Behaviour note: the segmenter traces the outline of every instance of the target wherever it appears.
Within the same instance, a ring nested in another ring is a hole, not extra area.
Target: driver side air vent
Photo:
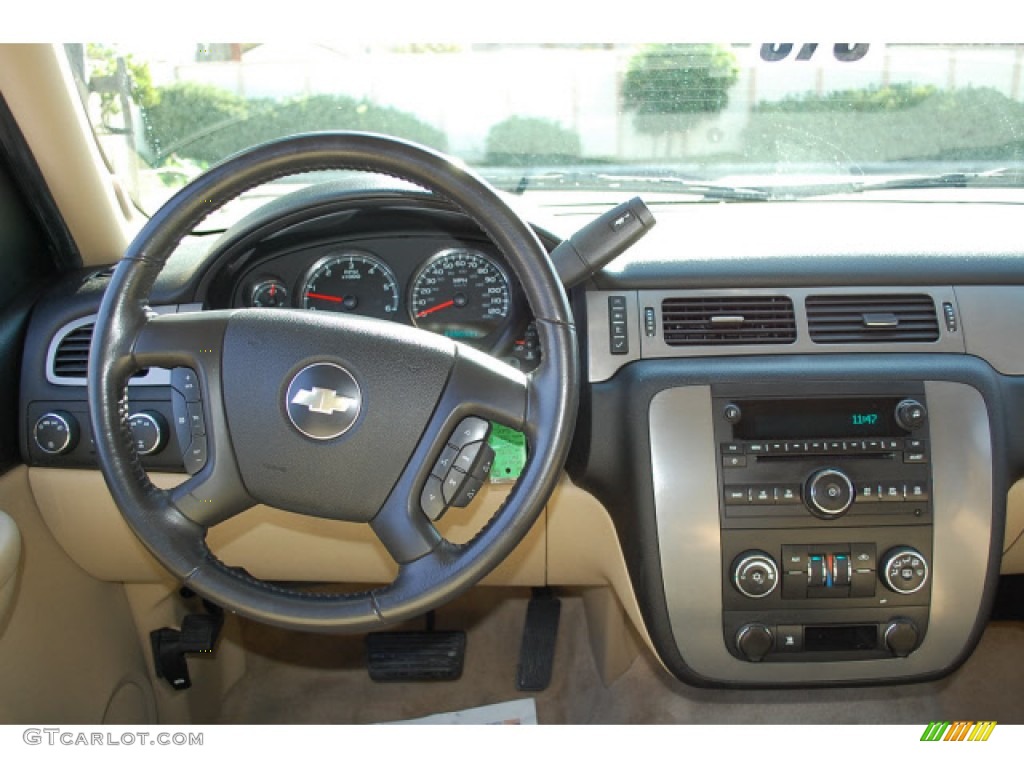
[[[662,303],[662,325],[665,343],[670,346],[703,346],[789,344],[796,341],[796,325],[792,300],[783,296],[683,297],[665,299]]]
[[[810,338],[817,343],[846,344],[881,342],[931,342],[939,339],[939,328],[934,301],[931,296],[923,294],[907,295],[820,295],[806,297],[806,307]]]
[[[53,374],[60,378],[86,378],[89,353],[94,324],[88,323],[76,327],[65,335],[60,342],[54,355],[53,364]]]

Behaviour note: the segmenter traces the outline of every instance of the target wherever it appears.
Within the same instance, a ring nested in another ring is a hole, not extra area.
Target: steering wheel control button
[[[167,441],[167,428],[163,417],[158,413],[151,411],[145,411],[133,414],[129,418],[129,426],[131,431],[133,444],[139,456],[146,456],[155,454],[162,450]]]
[[[462,508],[468,506],[475,498],[481,489],[483,484],[481,480],[469,474],[465,479],[451,502],[451,506]]]
[[[205,423],[202,406],[201,402],[187,403],[187,414],[189,422],[190,431],[192,435],[206,435]]]
[[[753,550],[740,554],[735,560],[732,568],[734,585],[739,592],[749,598],[758,599],[766,597],[776,589],[778,582],[778,569],[774,560],[766,552]]]
[[[442,482],[438,477],[430,476],[427,480],[422,491],[420,501],[423,512],[430,519],[434,521],[438,520],[444,513],[446,509],[446,505],[442,491]]]
[[[187,402],[198,402],[201,398],[201,393],[198,378],[195,372],[188,368],[174,368],[171,374],[171,384],[173,388],[183,395]]]
[[[77,421],[74,416],[64,411],[53,411],[45,414],[36,421],[33,430],[33,437],[38,448],[45,453],[53,456],[66,454],[73,450],[77,444],[79,435],[79,429]]]
[[[822,519],[834,519],[843,515],[853,503],[855,496],[853,483],[847,475],[838,469],[826,468],[813,473],[806,483],[806,492],[804,497],[811,512]]]
[[[459,454],[458,450],[452,446],[446,445],[441,454],[435,463],[431,474],[438,478],[443,478],[452,467],[455,460]]]
[[[476,442],[465,446],[459,453],[454,463],[454,467],[467,474],[471,472],[474,463],[480,451],[482,443]]]
[[[918,551],[910,547],[898,547],[887,551],[882,560],[883,568],[879,571],[883,581],[889,589],[900,594],[912,594],[917,592],[925,586],[928,578],[928,566],[925,557]]]
[[[362,396],[358,384],[350,372],[335,363],[315,363],[304,368],[293,377],[287,389],[284,401],[285,410],[291,423],[301,434],[316,440],[330,440],[345,434],[356,423],[361,411]]]
[[[193,475],[200,471],[206,464],[208,451],[207,446],[207,440],[205,436],[195,436],[192,440],[189,448],[185,453],[183,457],[183,462],[187,473]]]
[[[448,444],[454,447],[460,449],[474,442],[482,442],[487,440],[490,434],[491,426],[489,422],[483,419],[475,417],[467,417],[461,421],[451,437]]]

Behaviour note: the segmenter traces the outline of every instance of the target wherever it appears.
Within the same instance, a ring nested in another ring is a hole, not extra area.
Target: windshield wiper
[[[776,200],[791,200],[839,194],[854,194],[877,191],[952,188],[1016,187],[1024,185],[1024,170],[1017,168],[997,168],[984,171],[968,171],[902,176],[866,181],[848,181],[788,186],[778,186],[763,190]]]
[[[631,192],[675,192],[697,196],[703,201],[760,201],[772,199],[771,191],[763,189],[717,184],[701,180],[673,176],[581,171],[552,171],[518,174],[514,184],[508,184],[512,179],[497,173],[485,173],[489,180],[495,185],[520,195],[528,191],[563,189],[593,191],[621,190]]]

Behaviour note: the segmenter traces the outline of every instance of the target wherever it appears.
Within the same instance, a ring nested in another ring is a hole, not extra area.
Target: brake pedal
[[[368,634],[366,639],[368,671],[371,679],[377,682],[451,681],[460,679],[463,670],[466,646],[466,636],[464,631],[438,631],[433,628],[433,611],[428,616],[428,629],[423,631],[377,632]]]
[[[549,588],[535,589],[528,605],[517,671],[516,686],[519,691],[541,691],[546,689],[550,683],[553,671],[555,650],[560,617],[560,601]]]

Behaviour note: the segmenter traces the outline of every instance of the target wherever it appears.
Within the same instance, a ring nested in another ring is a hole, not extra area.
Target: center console
[[[730,654],[746,662],[792,663],[904,657],[914,652],[927,635],[930,604],[933,518],[927,401],[922,383],[863,387],[842,395],[819,391],[796,395],[723,386],[712,391],[713,426],[719,464],[718,480],[722,562],[723,640]]]

